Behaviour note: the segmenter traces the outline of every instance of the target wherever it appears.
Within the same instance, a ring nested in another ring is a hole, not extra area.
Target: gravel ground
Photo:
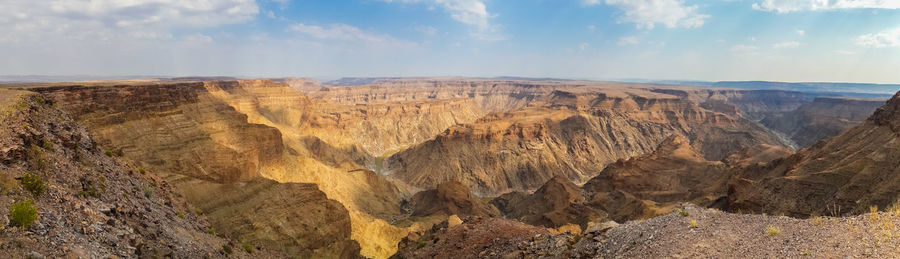
[[[526,232],[512,230],[517,227],[525,227],[534,231],[533,227],[509,220],[500,219],[484,220],[467,220],[464,224],[425,235],[431,240],[437,239],[455,246],[441,246],[429,244],[422,247],[407,247],[401,251],[402,258],[421,258],[438,256],[450,258],[803,258],[900,258],[900,210],[879,212],[850,217],[815,217],[808,219],[798,219],[781,216],[736,214],[684,204],[676,212],[642,221],[632,221],[606,229],[594,228],[577,235],[566,233],[557,235],[537,234],[525,238],[521,235]],[[492,233],[490,242],[472,242],[467,233]]]

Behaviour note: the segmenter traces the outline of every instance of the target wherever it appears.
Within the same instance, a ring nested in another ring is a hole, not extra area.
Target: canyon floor
[[[0,229],[1,246],[13,257],[35,254],[53,257],[244,257],[383,258],[734,257],[895,257],[898,243],[895,174],[900,166],[900,96],[860,100],[828,93],[729,89],[586,81],[466,78],[401,78],[364,80],[364,84],[343,86],[302,78],[232,80],[187,78],[14,84],[0,85],[3,126],[0,130],[1,185],[0,212],[8,216],[12,204],[31,197],[37,206],[37,223],[29,227]],[[49,196],[27,195],[24,175],[37,175],[48,182]]]

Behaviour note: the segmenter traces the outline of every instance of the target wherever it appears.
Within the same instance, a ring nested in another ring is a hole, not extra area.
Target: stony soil
[[[115,153],[106,154],[91,138],[87,132],[40,95],[19,92],[16,98],[5,98],[0,105],[2,125],[0,129],[0,219],[0,257],[5,258],[64,258],[105,258],[128,257],[158,258],[162,257],[181,258],[226,257],[225,247],[231,248],[233,256],[243,257],[256,256],[278,256],[265,251],[256,250],[252,255],[245,252],[238,241],[213,235],[205,217],[192,207],[164,181],[147,174],[117,158]],[[32,199],[37,208],[37,220],[26,228],[12,226],[9,209],[13,203]],[[42,178],[48,188],[38,195],[24,189],[19,180],[27,171]]]
[[[822,258],[897,258],[900,254],[897,248],[900,244],[900,211],[894,210],[849,217],[818,217],[807,219],[798,219],[782,216],[735,214],[684,204],[677,212],[643,221],[632,221],[619,225],[614,223],[598,224],[590,227],[582,234],[566,233],[551,235],[542,230],[510,220],[471,218],[461,225],[438,230],[420,240],[428,241],[423,245],[402,246],[397,258],[431,258],[435,256],[446,258],[796,258],[801,257]]]

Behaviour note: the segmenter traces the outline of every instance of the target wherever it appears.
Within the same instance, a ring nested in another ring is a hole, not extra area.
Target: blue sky
[[[0,1],[0,74],[86,75],[224,75],[258,77],[283,76],[311,76],[325,79],[347,76],[514,76],[601,79],[643,78],[648,79],[817,81],[900,83],[900,1],[890,0],[510,0],[355,0],[333,1],[292,0],[212,0],[190,1],[160,0],[59,0],[51,1]]]

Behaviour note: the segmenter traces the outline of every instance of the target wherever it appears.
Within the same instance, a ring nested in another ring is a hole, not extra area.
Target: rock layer
[[[765,129],[746,120],[707,110],[690,101],[665,95],[612,92],[607,93],[555,91],[552,95],[530,107],[489,115],[472,124],[464,124],[452,127],[433,139],[393,155],[389,160],[391,176],[420,188],[433,188],[436,182],[457,180],[471,187],[476,194],[490,196],[512,191],[532,191],[555,176],[561,176],[574,182],[584,182],[597,174],[608,164],[617,160],[650,152],[669,135],[676,134],[686,136],[705,157],[711,160],[719,160],[746,148],[760,144],[780,145],[780,141]]]

